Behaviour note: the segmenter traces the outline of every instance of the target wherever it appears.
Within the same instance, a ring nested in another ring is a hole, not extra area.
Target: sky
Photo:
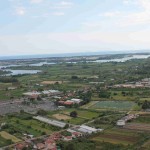
[[[108,51],[145,50],[150,50],[150,0],[0,0],[0,56],[42,54],[73,53],[84,52],[93,52]]]

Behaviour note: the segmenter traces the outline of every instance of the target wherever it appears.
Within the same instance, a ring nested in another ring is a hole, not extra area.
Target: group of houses
[[[118,125],[116,126],[122,127],[126,125],[126,122],[130,121],[137,118],[138,117],[140,116],[136,114],[130,114],[126,116],[125,116],[119,120],[118,120],[116,124]]]
[[[34,150],[57,150],[61,149],[57,146],[57,141],[63,141],[67,142],[77,138],[79,138],[85,135],[85,133],[87,133],[91,134],[91,131],[95,133],[96,132],[99,130],[95,131],[97,130],[95,129],[82,126],[81,129],[82,127],[84,128],[86,127],[87,128],[88,132],[82,131],[82,132],[77,131],[72,129],[67,129],[66,132],[70,133],[69,135],[65,135],[64,137],[63,132],[64,131],[60,132],[56,132],[45,138],[39,140],[35,139],[32,140],[32,139],[28,141],[19,143],[15,145],[15,150],[22,150],[26,148],[30,148],[29,147],[33,149]]]
[[[41,92],[35,91],[34,91],[23,93],[24,96],[28,98],[36,99],[40,96],[42,95],[53,96],[57,96],[63,93],[57,90],[45,90]]]
[[[71,106],[75,104],[79,104],[83,101],[81,99],[77,99],[73,98],[74,99],[63,101],[65,100],[62,100],[58,101],[58,105],[61,106],[59,105],[66,106]]]
[[[101,132],[104,130],[102,129],[98,129],[91,127],[90,127],[86,125],[82,125],[77,128],[78,131],[83,133],[86,134],[90,134],[94,133]]]
[[[150,78],[146,78],[144,79],[143,79],[140,81],[133,83],[119,84],[113,86],[113,88],[150,88]]]

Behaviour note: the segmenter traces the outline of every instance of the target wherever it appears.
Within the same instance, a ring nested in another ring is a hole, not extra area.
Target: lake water
[[[118,59],[102,60],[90,61],[87,62],[95,62],[99,63],[112,62],[125,62],[129,60],[136,59],[146,59],[150,57],[150,55],[132,55],[134,56],[130,56]]]
[[[53,63],[43,62],[39,62],[41,63],[31,64],[28,66],[39,66],[48,65],[52,65],[57,63]]]
[[[11,71],[13,73],[7,74],[7,76],[10,75],[17,75],[21,74],[19,75],[26,74],[35,74],[42,71],[38,70],[18,70],[6,69],[10,67],[25,66],[38,66],[36,67],[46,65],[52,65],[57,63],[51,62],[53,63],[44,62],[40,62],[40,63],[25,65],[14,65],[0,66],[0,69],[7,71]],[[150,57],[150,55],[133,55],[131,56],[127,56],[123,58],[118,59],[100,60],[90,61],[85,61],[90,63],[91,62],[101,63],[110,62],[125,62],[129,60],[136,59],[146,59]],[[78,63],[76,62],[66,62],[69,63]]]
[[[11,73],[10,74],[6,74],[6,76],[14,75],[18,75],[29,74],[36,74],[42,71],[38,70],[13,70],[9,69],[5,71],[11,71]]]

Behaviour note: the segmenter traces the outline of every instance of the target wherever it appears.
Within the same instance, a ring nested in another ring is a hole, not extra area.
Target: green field
[[[139,136],[139,135],[134,132],[129,131],[127,130],[113,129],[111,130],[107,130],[107,131],[103,133],[99,133],[99,135],[92,137],[91,140],[98,142],[108,142],[113,144],[117,144],[130,145],[128,144],[132,145],[138,142]]]
[[[59,129],[59,128],[43,123],[33,119],[32,118],[30,115],[26,114],[21,114],[19,115],[15,115],[7,117],[5,117],[1,118],[1,122],[5,122],[6,123],[6,127],[3,129],[1,130],[4,131],[20,139],[22,138],[24,133],[27,133],[33,135],[35,137],[40,136],[45,134],[49,134],[55,131],[58,131]]]
[[[64,121],[72,124],[81,124],[88,120],[89,120],[99,117],[100,113],[95,111],[93,111],[82,109],[68,108],[70,109],[66,109],[62,111],[58,111],[50,112],[48,113],[47,117],[52,118],[53,118],[54,113],[55,114],[59,114],[57,113],[62,114],[69,116],[70,116],[70,112],[75,111],[77,112],[77,118],[72,118]],[[55,119],[57,119],[56,117]]]
[[[2,147],[6,146],[10,144],[12,144],[12,142],[0,136],[0,147]]]
[[[136,106],[137,105],[133,102],[127,101],[100,101],[90,107],[92,109],[100,109],[115,110],[129,110]]]
[[[22,141],[21,140],[10,134],[4,131],[2,131],[1,133],[0,131],[0,136],[8,140],[10,140],[15,143]]]

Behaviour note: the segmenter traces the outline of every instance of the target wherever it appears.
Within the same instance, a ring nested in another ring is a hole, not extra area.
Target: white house
[[[70,100],[77,104],[78,104],[83,100],[79,99],[73,99],[75,98],[72,99]]]
[[[117,122],[117,126],[125,126],[125,120],[118,120]]]

